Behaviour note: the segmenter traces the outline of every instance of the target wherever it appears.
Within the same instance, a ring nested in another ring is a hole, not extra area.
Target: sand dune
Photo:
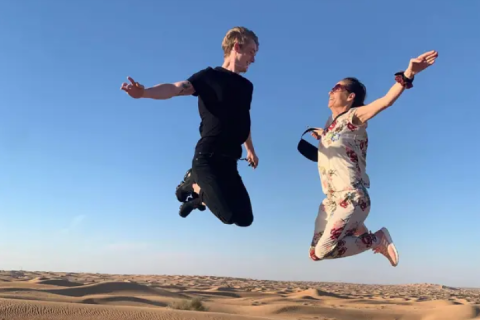
[[[80,286],[84,285],[82,283],[78,283],[67,280],[61,279],[51,279],[43,277],[38,277],[27,281],[34,283],[49,285],[54,285],[62,287],[71,287]]]
[[[299,292],[293,293],[288,295],[289,298],[298,299],[319,299],[327,297],[340,298],[340,299],[348,297],[344,296],[335,293],[319,290],[321,289],[307,289],[309,290],[304,290]]]
[[[119,294],[144,295],[158,295],[179,298],[183,298],[187,297],[181,294],[173,293],[167,290],[155,288],[136,283],[124,282],[106,282],[100,283],[92,284],[70,288],[51,289],[46,291],[53,293],[64,295],[77,297],[89,295],[102,294],[110,294],[114,295]]]
[[[480,319],[480,290],[456,288],[433,284],[413,284],[398,286],[366,285],[339,283],[289,282],[202,276],[174,276],[118,275],[44,272],[0,271],[0,319],[52,319],[84,320],[88,319],[117,320],[167,319],[171,320],[194,319],[242,320],[247,319],[338,320],[461,320]],[[199,311],[193,298],[198,298],[207,311]],[[185,308],[191,310],[175,310],[179,308]]]
[[[253,320],[258,318],[222,314],[206,313],[187,311],[147,308],[113,306],[85,306],[54,302],[23,301],[21,302],[14,300],[0,299],[0,314],[3,318],[11,320],[22,320],[26,319],[33,320],[52,320],[75,319],[104,320],[117,320],[121,319],[136,320],[185,320],[189,319],[206,320]]]

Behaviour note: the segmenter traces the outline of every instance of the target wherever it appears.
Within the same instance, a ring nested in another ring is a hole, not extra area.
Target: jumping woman
[[[369,232],[364,223],[369,213],[371,204],[369,195],[367,191],[370,185],[369,177],[366,172],[366,159],[368,144],[367,123],[379,113],[394,104],[404,90],[413,87],[414,76],[433,64],[438,56],[437,51],[430,51],[410,60],[407,70],[395,74],[395,83],[385,96],[365,105],[366,88],[357,78],[346,78],[339,82],[330,90],[328,107],[332,110],[332,114],[323,129],[317,128],[310,134],[319,141],[318,150],[318,168],[323,190],[326,196],[320,205],[315,223],[314,234],[309,253],[310,258],[315,261],[327,259],[334,259],[356,255],[371,249],[376,253],[380,253],[388,259],[392,266],[398,266],[399,256],[388,230],[383,228],[373,233]]]

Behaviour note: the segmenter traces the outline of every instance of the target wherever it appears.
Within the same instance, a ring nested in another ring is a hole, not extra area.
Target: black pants
[[[194,157],[192,164],[192,176],[194,181],[198,184],[201,189],[199,196],[213,214],[225,224],[235,224],[241,227],[247,227],[252,224],[254,219],[249,195],[238,171],[237,165],[238,159],[220,154],[204,153],[198,152]]]

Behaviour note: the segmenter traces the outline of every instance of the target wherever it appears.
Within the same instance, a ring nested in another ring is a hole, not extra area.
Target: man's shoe
[[[192,195],[193,191],[193,180],[191,172],[192,172],[192,169],[189,169],[184,176],[183,181],[177,186],[176,191],[175,193],[178,201],[181,202],[186,202],[188,197]]]
[[[182,218],[186,218],[194,209],[197,209],[201,211],[203,211],[207,208],[201,203],[201,201],[198,197],[191,199],[190,199],[182,204],[180,207],[179,214]]]

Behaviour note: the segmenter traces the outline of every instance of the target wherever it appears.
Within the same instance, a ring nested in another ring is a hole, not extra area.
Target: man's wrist
[[[150,96],[148,94],[148,88],[147,88],[143,89],[143,90],[142,94],[140,98],[150,98]]]

